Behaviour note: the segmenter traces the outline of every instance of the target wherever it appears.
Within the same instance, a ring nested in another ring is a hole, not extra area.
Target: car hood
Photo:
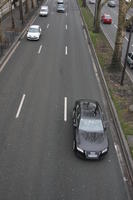
[[[40,14],[47,14],[49,12],[47,11],[40,11]]]
[[[27,35],[27,37],[39,37],[40,33],[34,33],[28,32]]]
[[[79,130],[78,132],[77,130],[76,137],[76,142],[78,147],[85,151],[101,151],[106,148],[108,148],[108,142],[107,135],[104,133],[89,133]]]

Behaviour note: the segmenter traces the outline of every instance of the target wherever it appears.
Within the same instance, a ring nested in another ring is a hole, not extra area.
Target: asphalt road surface
[[[33,24],[40,24],[42,31],[42,36],[40,40],[36,42],[28,41],[24,37],[0,74],[0,171],[0,200],[108,200],[128,200],[127,186],[123,177],[112,137],[112,129],[108,132],[110,147],[109,152],[102,161],[85,161],[77,158],[72,150],[73,129],[72,126],[72,110],[75,100],[82,98],[89,98],[98,100],[105,109],[106,107],[98,79],[95,73],[85,37],[82,28],[80,14],[76,0],[65,0],[65,5],[66,11],[63,15],[56,12],[56,0],[49,0],[48,3],[50,12],[48,17],[44,18],[38,16]]]

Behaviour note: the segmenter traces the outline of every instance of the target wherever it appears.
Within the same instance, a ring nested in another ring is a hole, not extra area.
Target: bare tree
[[[19,6],[20,16],[20,20],[22,21],[22,25],[24,23],[24,19],[23,8],[23,4],[22,0],[19,0]]]
[[[9,0],[10,5],[10,9],[11,19],[11,25],[13,29],[15,28],[15,24],[13,15],[12,4],[11,0]]]
[[[94,31],[95,33],[99,33],[100,29],[100,24],[101,18],[100,20],[101,10],[104,5],[105,5],[108,0],[102,0],[104,1],[100,0],[96,0],[95,7],[94,22]]]
[[[133,0],[130,1],[126,0],[119,0],[119,8],[118,23],[118,27],[116,35],[115,46],[112,59],[111,68],[117,69],[118,67],[118,70],[121,65],[121,61],[122,49],[123,42],[125,35],[125,29],[128,24],[130,24],[133,19],[133,16],[132,16],[128,19],[126,21],[126,16],[129,9],[133,4]]]
[[[37,0],[31,0],[32,8],[34,9],[35,8],[37,4]]]
[[[2,30],[2,21],[0,16],[0,42],[1,44],[4,40],[4,34]]]
[[[30,10],[30,4],[31,4],[30,0],[26,0],[25,5],[25,13],[28,13]]]

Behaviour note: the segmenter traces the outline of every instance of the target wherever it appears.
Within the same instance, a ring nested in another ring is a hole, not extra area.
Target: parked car
[[[39,14],[41,16],[47,16],[49,11],[48,6],[41,6],[41,8]]]
[[[91,4],[95,4],[96,2],[96,0],[89,0],[90,5]]]
[[[127,58],[127,63],[130,68],[133,69],[133,52],[129,52],[131,53],[128,53]]]
[[[126,26],[126,31],[129,32],[130,32],[132,28],[132,33],[133,31],[132,24],[130,24]]]
[[[65,11],[64,4],[58,4],[57,7],[57,12],[62,13],[66,12]]]
[[[98,102],[96,101],[85,99],[81,99],[76,101],[74,106],[73,113],[73,119],[74,133],[73,148],[78,156],[88,159],[98,159],[108,152],[109,147],[107,135],[107,131],[108,131],[106,126],[103,114],[103,112]]]
[[[111,24],[112,23],[112,19],[110,15],[109,14],[105,14],[101,16],[101,19],[102,23],[107,24]]]
[[[27,35],[27,39],[30,40],[39,40],[41,35],[41,29],[39,25],[31,25],[28,30]]]
[[[107,5],[110,7],[116,7],[116,2],[113,0],[109,0]]]

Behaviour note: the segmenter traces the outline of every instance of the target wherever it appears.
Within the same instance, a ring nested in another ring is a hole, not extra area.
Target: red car
[[[107,24],[111,24],[112,23],[112,19],[110,15],[108,14],[104,14],[101,18],[102,23]]]

